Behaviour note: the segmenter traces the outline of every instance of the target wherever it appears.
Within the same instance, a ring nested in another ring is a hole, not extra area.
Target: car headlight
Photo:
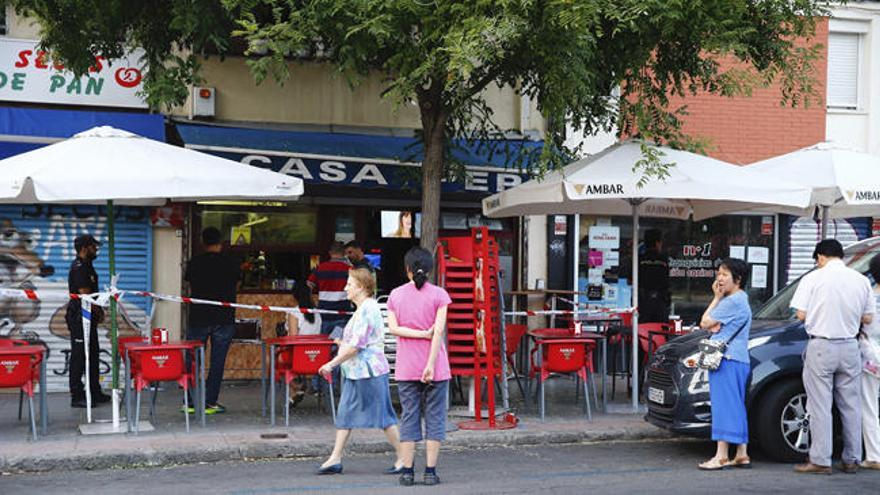
[[[691,369],[696,369],[699,359],[700,355],[700,351],[698,350],[689,355],[685,356],[680,359],[681,364],[685,367]]]

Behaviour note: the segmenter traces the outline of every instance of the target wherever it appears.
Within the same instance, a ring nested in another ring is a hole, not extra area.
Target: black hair
[[[208,246],[220,244],[222,237],[221,233],[218,228],[212,227],[206,227],[202,232],[201,237],[203,245]]]
[[[875,282],[876,283],[880,284],[880,254],[877,254],[870,260],[869,265],[869,271]]]
[[[404,261],[406,267],[413,275],[413,280],[417,288],[421,289],[428,279],[428,274],[433,270],[433,256],[429,251],[421,247],[416,246],[412,248],[406,253]]]
[[[813,254],[813,259],[817,260],[819,255],[830,257],[842,258],[844,254],[843,248],[840,242],[834,239],[824,239],[816,244]]]
[[[644,242],[647,249],[653,249],[656,243],[663,240],[663,236],[662,232],[658,229],[649,229],[645,231],[644,238]]]
[[[731,272],[734,282],[738,284],[741,289],[745,289],[748,276],[748,265],[744,260],[737,258],[732,258],[728,257],[728,258],[723,259],[719,267],[724,267]]]
[[[312,290],[305,282],[295,284],[292,290],[292,294],[296,298],[298,306],[307,309],[313,309],[314,307],[312,299]],[[306,321],[313,324],[315,321],[315,316],[312,312],[304,314]]]
[[[361,242],[357,240],[351,240],[345,244],[345,248],[353,248],[358,249],[362,251],[364,250],[364,244]]]

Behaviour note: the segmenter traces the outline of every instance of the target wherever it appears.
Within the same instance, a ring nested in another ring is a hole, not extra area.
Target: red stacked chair
[[[519,349],[522,339],[526,335],[528,328],[526,324],[505,324],[505,342],[506,344],[505,355],[509,369],[513,371],[520,392],[526,399],[526,395],[522,385],[519,373],[515,365],[513,357]]]
[[[540,390],[540,400],[539,404],[541,418],[543,422],[545,414],[545,388],[544,383],[551,373],[569,374],[574,372],[583,383],[587,418],[592,419],[588,386],[593,373],[592,357],[595,346],[594,342],[583,339],[572,338],[571,339],[536,340],[536,347],[541,353],[541,360],[539,364],[534,361],[534,353],[532,357],[532,368],[529,376],[537,377]]]
[[[320,368],[332,359],[331,352],[332,341],[323,336],[313,338],[305,337],[294,337],[290,344],[280,346],[276,351],[276,360],[274,382],[283,381],[285,388],[285,426],[289,426],[289,409],[286,405],[290,402],[290,383],[298,376],[308,376],[317,375]],[[326,378],[331,384],[330,390],[331,410],[332,416],[335,423],[335,400],[332,388],[332,376]],[[270,405],[274,411],[275,406],[274,402]]]
[[[188,391],[194,383],[194,376],[191,369],[187,369],[185,365],[185,350],[173,349],[164,350],[160,349],[150,349],[146,350],[139,350],[131,353],[132,369],[132,379],[136,394],[135,430],[137,434],[140,415],[140,401],[141,391],[152,383],[168,381],[175,381],[183,388],[186,428],[188,433],[190,429]]]
[[[673,327],[666,323],[640,323],[638,331],[640,348],[643,353],[643,363],[647,363],[650,359],[650,355],[662,345],[666,343],[670,337],[674,335]]]
[[[0,388],[20,388],[20,396],[19,419],[21,418],[21,406],[22,394],[26,394],[28,398],[32,433],[33,439],[37,439],[36,423],[33,400],[34,390],[34,383],[39,380],[39,368],[42,358],[41,356],[25,355],[12,355],[0,357]],[[0,346],[11,347],[18,345],[28,345],[28,342],[8,339],[0,339]]]

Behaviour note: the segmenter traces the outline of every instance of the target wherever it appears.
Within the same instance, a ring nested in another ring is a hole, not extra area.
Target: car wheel
[[[807,396],[800,380],[789,380],[773,386],[759,402],[756,425],[760,446],[769,456],[778,461],[785,462],[793,462],[802,461],[809,452],[810,440],[809,417],[806,411]]]

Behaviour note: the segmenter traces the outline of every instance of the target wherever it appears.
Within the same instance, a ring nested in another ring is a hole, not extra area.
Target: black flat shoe
[[[315,474],[319,475],[330,475],[341,474],[343,471],[343,466],[341,462],[336,464],[325,467],[319,467]]]
[[[414,486],[414,473],[410,472],[405,472],[401,474],[399,480],[399,484],[403,486]]]
[[[395,475],[402,474],[404,469],[403,466],[399,467],[391,466],[393,467],[387,468],[384,470],[384,474],[389,475]]]
[[[431,486],[439,484],[440,480],[439,476],[435,473],[425,473],[423,477],[423,483],[427,486]]]

